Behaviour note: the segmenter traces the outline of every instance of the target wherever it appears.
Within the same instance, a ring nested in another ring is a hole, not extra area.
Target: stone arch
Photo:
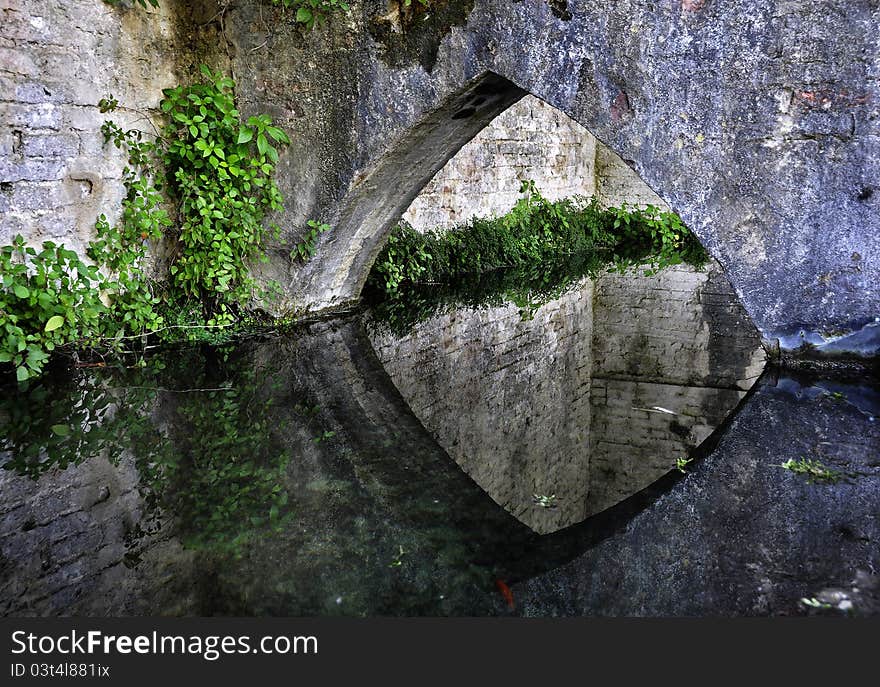
[[[342,263],[333,269],[321,262],[322,255],[318,255],[302,274],[313,289],[310,301],[319,300],[345,302],[359,296],[370,269],[389,234],[406,209],[433,176],[469,141],[499,114],[523,97],[527,92],[498,74],[486,71],[467,82],[407,130],[401,138],[365,173],[355,180],[350,191],[341,202],[341,208],[333,230],[338,238],[331,258]],[[334,270],[333,281],[328,285],[325,280],[328,269]]]
[[[456,121],[450,117],[467,109],[468,90],[491,73],[536,96],[580,123],[628,163],[686,223],[721,264],[750,316],[764,336],[792,349],[804,340],[852,351],[879,351],[880,266],[880,197],[877,193],[880,92],[876,82],[878,17],[871,2],[856,2],[844,13],[832,1],[780,3],[662,1],[581,2],[549,3],[544,0],[500,3],[481,0],[450,0],[448,8],[408,27],[389,14],[387,0],[369,0],[345,49],[321,52],[323,70],[313,76],[296,73],[297,92],[322,93],[315,122],[290,114],[290,123],[301,121],[308,161],[291,163],[290,192],[316,183],[333,190],[313,202],[306,195],[288,219],[290,234],[310,216],[319,216],[335,226],[322,240],[314,261],[304,266],[278,264],[293,309],[324,310],[353,302],[379,244],[374,235],[428,177],[492,114],[491,107]],[[257,65],[236,57],[241,91],[254,109],[272,107],[290,93],[290,65],[302,63],[293,37]],[[225,17],[240,56],[252,53],[265,39],[251,31],[255,12],[242,6]],[[372,30],[377,18],[386,20],[388,31]]]

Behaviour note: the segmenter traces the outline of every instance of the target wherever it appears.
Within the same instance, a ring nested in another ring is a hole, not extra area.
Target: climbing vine
[[[257,287],[248,270],[254,261],[265,260],[264,245],[269,235],[278,237],[278,226],[267,222],[267,213],[282,209],[282,197],[273,177],[279,157],[278,147],[290,143],[287,135],[264,114],[242,120],[234,104],[232,79],[202,66],[203,82],[166,90],[160,105],[166,121],[155,138],[108,121],[101,127],[106,140],[127,153],[128,163],[122,175],[126,192],[119,221],[112,224],[103,213],[96,221],[96,238],[87,245],[87,257],[95,264],[88,264],[75,252],[47,241],[39,252],[17,235],[12,245],[0,247],[0,363],[11,363],[20,382],[39,373],[55,348],[71,344],[93,346],[99,343],[121,348],[125,342],[156,334],[172,339],[171,330],[190,332],[196,329],[226,327],[243,318],[252,299],[270,295],[269,291]],[[306,239],[292,250],[303,261],[313,254],[317,235],[330,227],[312,220]],[[150,252],[165,253],[168,264],[168,279],[162,283],[150,278]],[[100,111],[110,114],[120,106],[112,96],[100,100]]]
[[[90,246],[90,257],[120,276],[123,315],[137,330],[155,329],[164,324],[150,306],[175,304],[177,310],[191,311],[194,306],[207,326],[230,325],[253,297],[267,293],[258,289],[249,272],[251,262],[265,260],[263,248],[267,234],[277,237],[279,230],[276,224],[264,225],[267,212],[282,210],[282,197],[272,177],[279,158],[277,146],[289,143],[288,136],[265,115],[253,116],[243,123],[233,101],[233,80],[202,65],[202,83],[165,90],[160,106],[167,119],[159,138],[147,141],[138,130],[125,131],[111,120],[102,127],[106,139],[128,153],[130,167],[124,172],[127,195],[120,224],[113,228],[102,214],[97,225],[98,241]],[[164,299],[159,299],[144,277],[145,245],[149,241],[166,240],[170,253],[169,280],[164,286]],[[113,111],[119,104],[111,97],[101,101],[102,111]],[[170,201],[177,209],[177,224],[171,221],[164,208]]]

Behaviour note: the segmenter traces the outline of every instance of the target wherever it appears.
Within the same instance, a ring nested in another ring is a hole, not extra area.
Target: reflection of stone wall
[[[3,494],[0,533],[0,616],[55,615],[74,615],[99,616],[149,613],[151,608],[161,607],[165,613],[180,614],[188,612],[188,580],[191,558],[175,541],[161,538],[148,540],[138,548],[137,569],[126,545],[127,537],[141,522],[142,504],[138,489],[138,473],[129,459],[115,467],[102,458],[92,458],[78,466],[44,475],[38,480],[23,478],[10,471],[0,470],[0,490]]]
[[[639,274],[606,275],[541,307],[532,322],[520,322],[515,306],[460,311],[431,318],[401,340],[387,334],[374,334],[374,345],[381,361],[415,414],[461,467],[498,502],[536,531],[544,533],[575,523],[624,499],[676,467],[676,460],[703,442],[741,400],[762,369],[764,358],[758,336],[716,265],[703,272],[680,266],[650,277]],[[548,510],[535,506],[532,494],[557,495],[556,508]]]
[[[717,263],[712,261],[703,272],[684,265],[670,268],[648,278],[633,270],[623,275],[611,273],[600,276],[595,289],[595,337],[593,351],[596,376],[638,379],[669,383],[728,387],[749,389],[763,367],[764,357],[754,328]]]
[[[590,343],[592,336],[592,285],[587,281],[582,289],[572,291],[539,310],[532,321],[523,321],[514,305],[442,314],[417,327],[411,336],[400,340],[386,334],[373,335],[374,347],[394,382],[416,415],[447,451],[495,500],[536,531],[550,532],[583,519],[588,482],[587,465],[582,459],[589,440]],[[533,495],[555,495],[562,507],[547,509],[535,505]]]
[[[701,444],[745,395],[745,391],[594,377],[591,392],[592,419],[591,423],[589,512],[599,512],[632,495],[632,485],[646,485],[675,467],[677,458],[686,456],[688,450]],[[675,415],[654,410],[657,406],[673,411]]]

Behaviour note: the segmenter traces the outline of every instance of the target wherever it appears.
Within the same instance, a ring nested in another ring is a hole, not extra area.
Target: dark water
[[[575,289],[535,310],[512,305],[439,311],[405,334],[393,333],[371,314],[309,325],[291,335],[218,348],[187,348],[153,355],[144,368],[61,369],[26,389],[6,387],[0,402],[0,611],[5,615],[433,615],[790,612],[798,599],[877,563],[877,523],[868,501],[877,473],[876,393],[868,382],[839,382],[779,380],[766,375],[745,399],[764,362],[756,340],[723,279],[683,271],[644,282],[623,276]],[[861,476],[822,492],[780,468],[769,469],[773,488],[794,490],[791,500],[756,491],[782,508],[742,541],[742,569],[727,569],[704,552],[724,548],[725,526],[754,515],[755,461],[779,461],[809,436],[821,427],[836,450],[830,462],[862,459]],[[835,550],[816,531],[819,518],[798,520],[803,539],[774,544],[779,555],[803,558],[777,599],[760,608],[735,606],[755,590],[748,552],[762,551],[771,532],[790,531],[793,510],[821,511],[856,544]],[[717,580],[726,593],[692,597],[666,589],[692,576]],[[514,588],[515,609],[498,592],[499,579]],[[813,541],[824,546],[821,566],[808,553]],[[775,443],[777,455],[756,454],[760,441]],[[691,562],[658,579],[663,564]],[[721,481],[706,476],[719,469],[734,470]],[[862,432],[841,443],[832,432]],[[694,524],[715,517],[716,530]],[[720,427],[744,403],[730,428]],[[680,472],[676,459],[695,459]]]

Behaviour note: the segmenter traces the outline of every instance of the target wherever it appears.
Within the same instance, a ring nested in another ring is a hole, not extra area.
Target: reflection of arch
[[[342,209],[334,228],[334,235],[346,243],[332,250],[320,251],[306,269],[308,301],[328,306],[358,297],[371,266],[391,229],[428,181],[469,141],[500,113],[524,96],[526,92],[508,80],[490,71],[469,82],[407,131],[364,177],[358,180],[342,202]],[[326,275],[334,274],[332,283],[326,284]],[[328,259],[339,265],[334,270]]]

